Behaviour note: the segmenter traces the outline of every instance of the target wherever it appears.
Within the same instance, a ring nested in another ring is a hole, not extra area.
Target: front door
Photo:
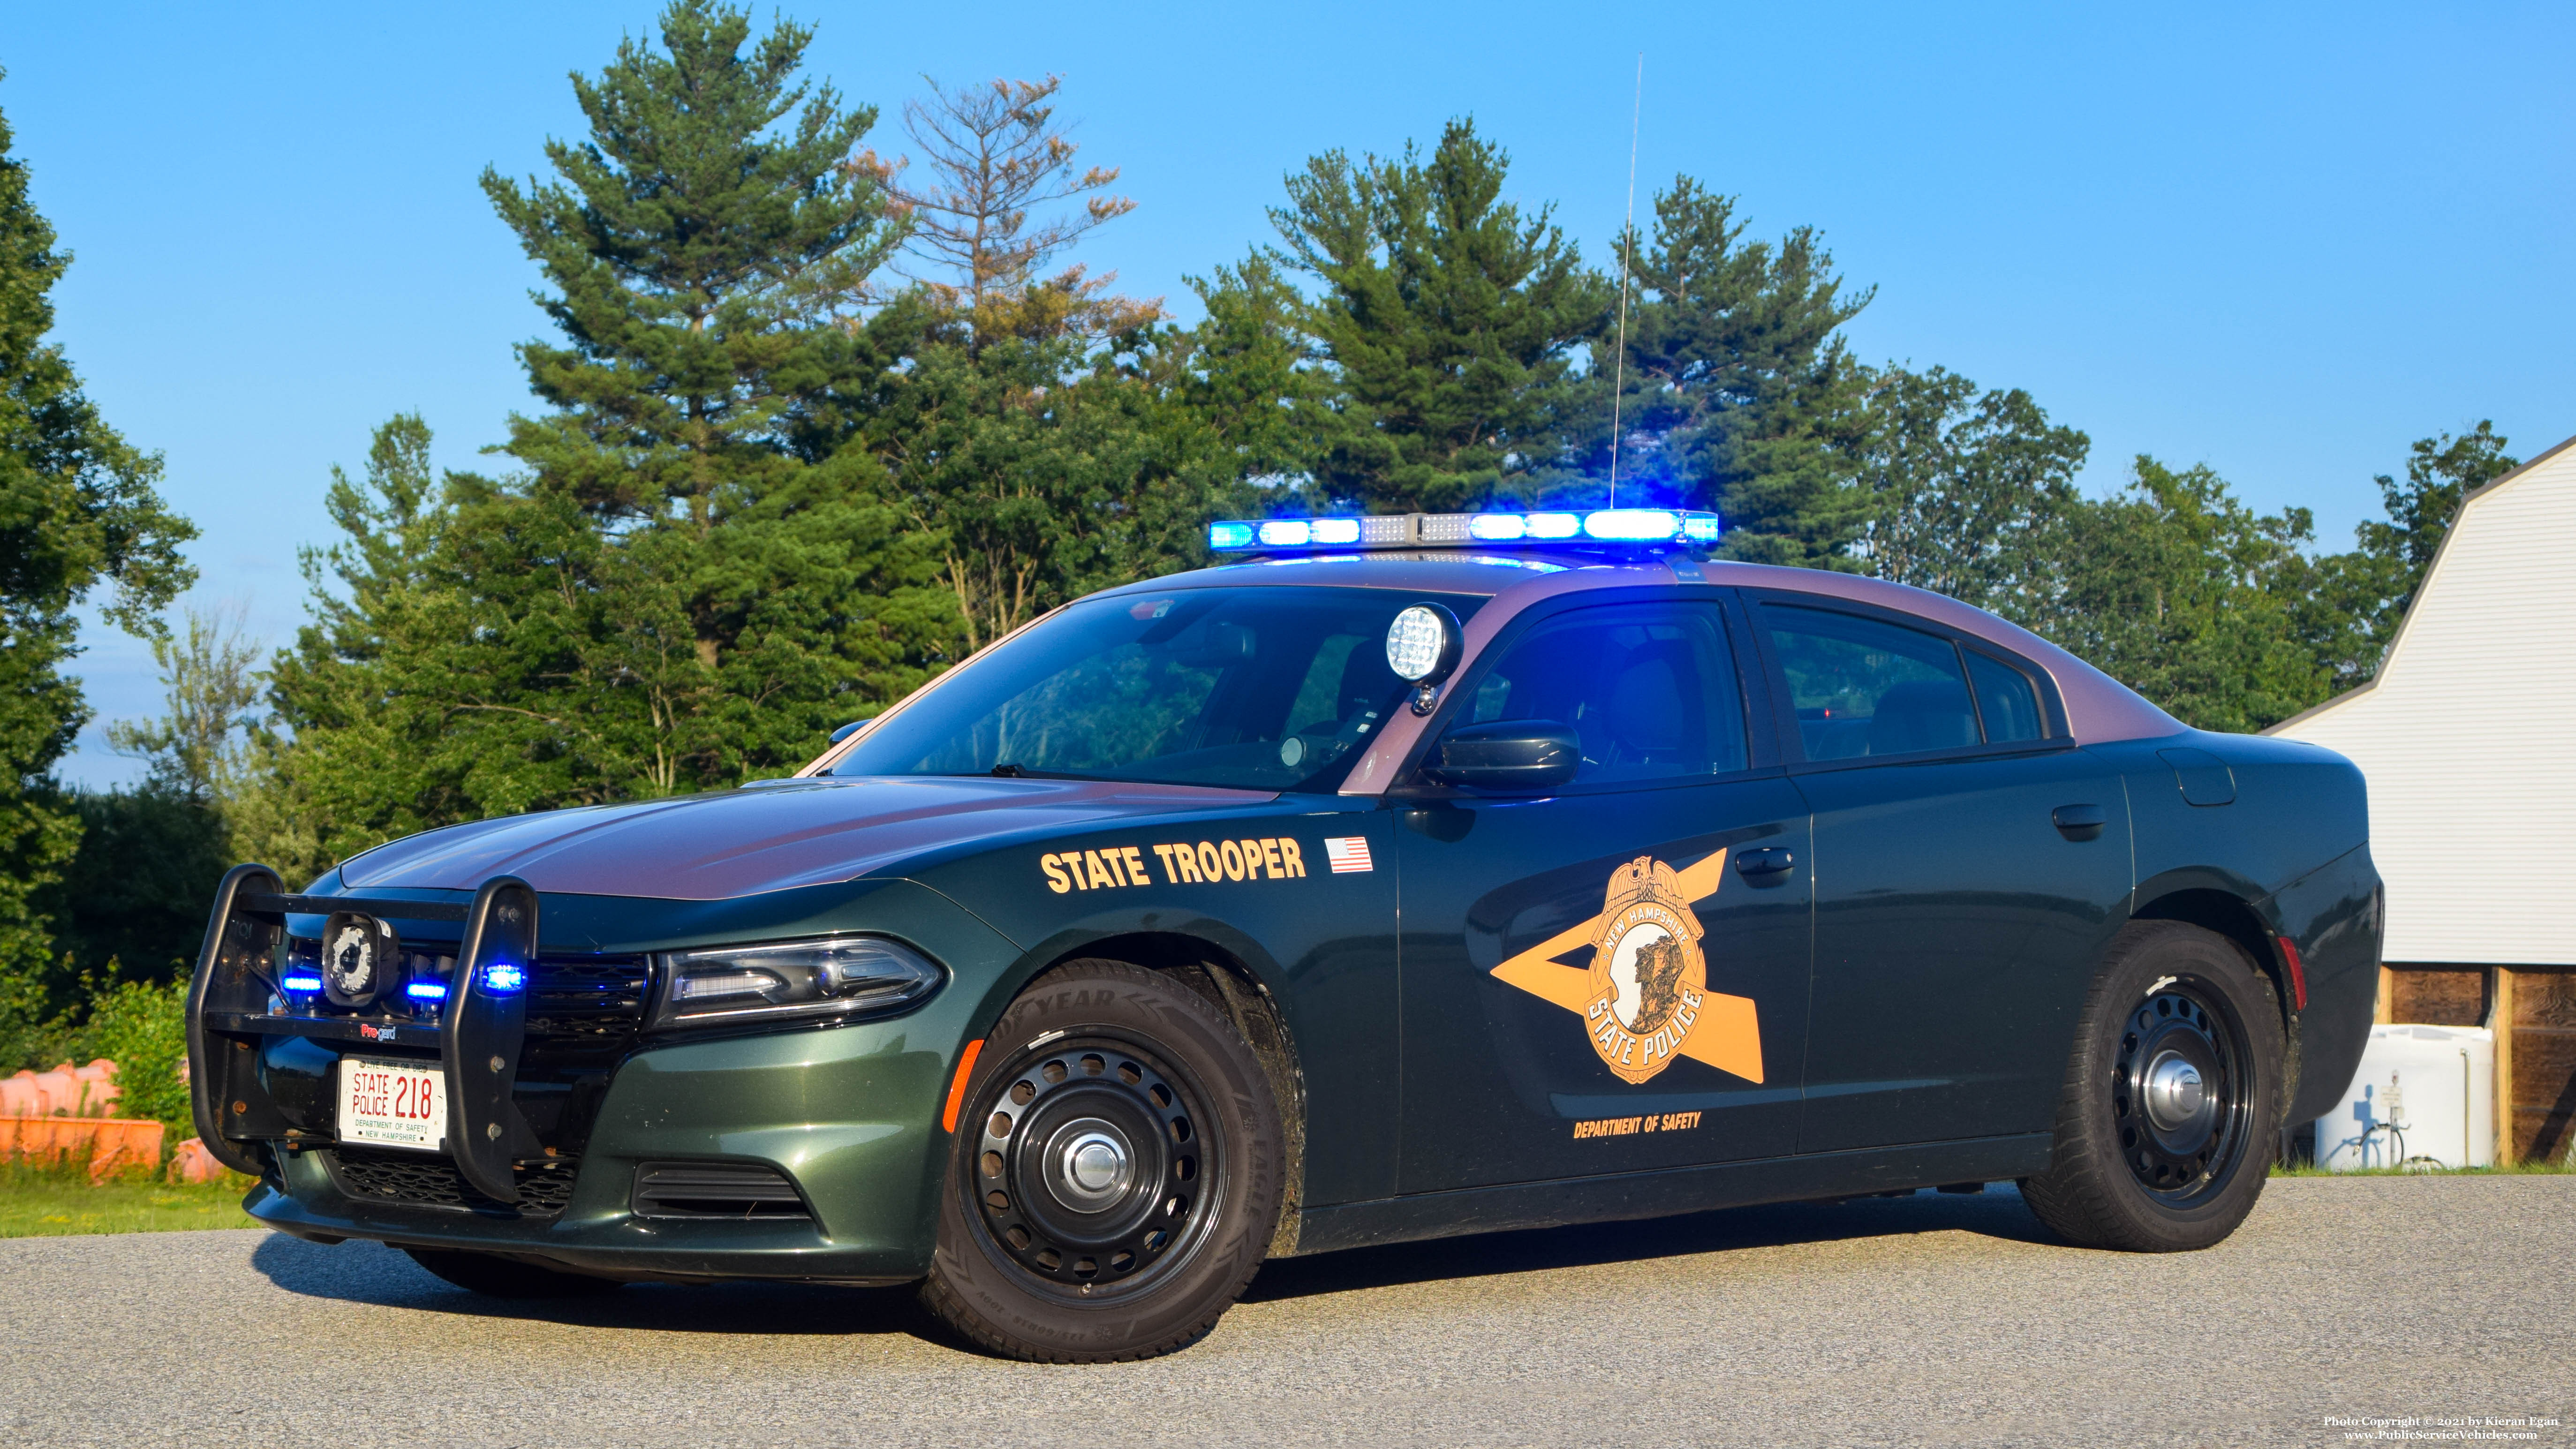
[[[1575,608],[1535,622],[1459,685],[1448,726],[1537,718],[1573,725],[1583,744],[1576,781],[1545,798],[1425,798],[1399,805],[1403,1070],[1401,1191],[1414,1193],[1787,1154],[1794,1146],[1809,950],[1806,809],[1788,779],[1748,747],[1747,713],[1724,603],[1698,598]]]
[[[2101,951],[2123,918],[2130,879],[2125,796],[2115,772],[2067,740],[2038,673],[1974,641],[1859,608],[1788,603],[1775,596],[1757,608],[1776,673],[1773,693],[1795,711],[1796,780],[1813,813],[1817,946],[1799,1151],[1810,1152],[2048,1131],[2061,1088],[2071,1030]]]

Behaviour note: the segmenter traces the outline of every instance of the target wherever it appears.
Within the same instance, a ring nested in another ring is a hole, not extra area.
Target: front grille
[[[795,1188],[782,1174],[766,1166],[724,1163],[648,1163],[638,1166],[632,1197],[633,1210],[638,1217],[656,1218],[805,1219],[810,1216]]]
[[[614,1069],[632,1047],[643,1026],[651,978],[645,957],[595,958],[540,958],[531,976],[526,1003],[525,1037],[518,1064],[516,1101],[541,1143],[571,1157],[583,1151]]]
[[[451,1211],[518,1214],[537,1217],[555,1217],[568,1204],[579,1167],[575,1161],[522,1164],[514,1169],[521,1200],[515,1207],[498,1202],[468,1184],[447,1156],[343,1146],[321,1154],[343,1195],[363,1201]]]
[[[644,957],[622,958],[540,959],[528,985],[526,1039],[520,1071],[522,1078],[603,1070],[615,1064],[641,1029],[649,993],[650,971]]]

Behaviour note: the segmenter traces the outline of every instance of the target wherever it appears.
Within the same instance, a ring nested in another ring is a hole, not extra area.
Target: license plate
[[[447,1120],[446,1087],[443,1070],[414,1063],[345,1057],[340,1062],[338,1098],[338,1137],[343,1141],[430,1151],[443,1150]]]

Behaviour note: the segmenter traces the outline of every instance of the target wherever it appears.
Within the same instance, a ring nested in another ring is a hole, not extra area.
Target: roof
[[[2571,438],[2466,496],[2372,682],[2273,727],[2270,733],[2335,750],[2355,762],[2367,780],[2372,854],[2387,884],[2386,958],[2401,962],[2523,966],[2576,966],[2576,922],[2558,904],[2576,861],[2576,755],[2567,748],[2567,719],[2576,715],[2576,567],[2576,440]]]
[[[2459,534],[2458,522],[2465,518],[2471,505],[2526,477],[2576,446],[2576,437],[2570,437],[2512,470],[2463,495],[2451,527],[2440,543],[2415,596],[2418,600],[2430,591]],[[2263,730],[2264,734],[2279,734],[2303,722],[2354,701],[2372,691],[2386,675],[2388,664],[2397,654],[2416,618],[2411,607],[2383,652],[2381,669],[2369,680]]]
[[[2075,738],[2084,742],[2163,737],[2183,732],[2187,727],[2117,681],[2046,639],[1986,611],[1926,590],[1835,571],[1717,561],[1698,563],[1650,556],[1619,564],[1593,555],[1529,551],[1506,555],[1457,552],[1377,553],[1237,562],[1148,580],[1103,592],[1105,596],[1265,584],[1295,584],[1486,595],[1499,606],[1480,609],[1467,624],[1465,645],[1471,657],[1518,612],[1545,599],[1600,589],[1673,586],[1686,582],[1813,594],[1877,606],[1930,619],[2020,655],[2046,670],[2059,688]],[[1394,722],[1344,788],[1346,793],[1370,793],[1383,786],[1378,764],[1388,778],[1418,726],[1408,719]]]

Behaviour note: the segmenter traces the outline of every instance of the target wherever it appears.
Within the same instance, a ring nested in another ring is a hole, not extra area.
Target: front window
[[[1482,675],[1471,698],[1465,723],[1549,720],[1574,727],[1582,745],[1576,785],[1622,785],[1742,771],[1748,764],[1744,714],[1734,664],[1715,605],[1697,604],[1600,607],[1576,610],[1537,626]]]
[[[834,776],[1011,774],[1290,791],[1332,791],[1403,702],[1407,691],[1385,662],[1384,634],[1399,610],[1427,599],[1443,603],[1463,620],[1485,601],[1481,597],[1305,585],[1182,590],[1083,601],[1011,640],[866,734],[831,771]]]

